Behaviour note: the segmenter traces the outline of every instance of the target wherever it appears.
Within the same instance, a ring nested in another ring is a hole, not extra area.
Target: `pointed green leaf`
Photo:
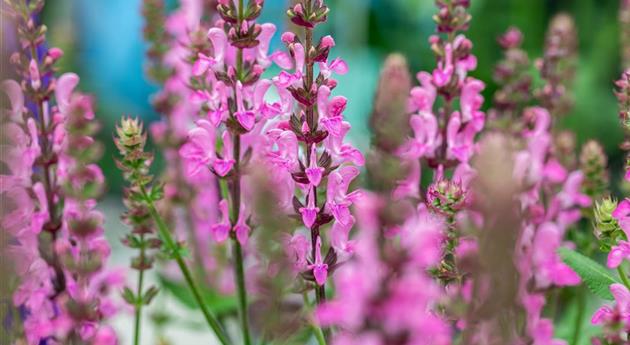
[[[601,298],[608,300],[613,300],[613,297],[609,289],[610,284],[620,283],[605,267],[591,259],[571,249],[562,247],[557,250],[564,263],[571,267],[582,279],[588,288],[596,295]]]
[[[218,292],[207,287],[200,287],[203,297],[211,311],[219,317],[223,315],[235,314],[237,310],[237,300],[235,296],[231,295],[223,295]],[[190,290],[186,284],[173,280],[162,275],[158,275],[160,283],[163,290],[167,291],[180,302],[184,305],[192,309],[198,308],[197,304]]]

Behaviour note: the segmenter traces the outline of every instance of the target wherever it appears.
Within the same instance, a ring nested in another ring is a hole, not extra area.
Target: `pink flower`
[[[31,87],[35,90],[37,91],[41,86],[41,82],[39,68],[38,64],[35,59],[31,59],[30,61],[28,70],[29,72]]]
[[[217,63],[215,59],[206,55],[202,53],[198,53],[198,57],[193,66],[192,73],[195,76],[200,76],[207,72],[208,70],[209,69]]]
[[[245,208],[244,204],[241,204],[239,215],[237,222],[234,227],[234,231],[237,239],[241,245],[246,245],[248,240],[251,229],[247,223],[248,214]]]
[[[410,112],[425,112],[432,113],[435,100],[436,99],[437,91],[435,87],[432,83],[432,75],[424,71],[417,74],[417,78],[422,86],[417,86],[412,89],[410,95],[408,108]]]
[[[196,127],[189,131],[187,142],[183,145],[179,151],[180,155],[186,163],[187,169],[187,173],[191,176],[197,175],[202,170],[212,164],[215,158],[215,129],[207,120],[199,120]]]
[[[456,159],[462,162],[468,162],[474,152],[474,139],[479,130],[477,128],[473,122],[464,125],[459,112],[454,112],[451,116],[448,123],[447,128],[446,140],[447,144],[447,156],[452,159]]]
[[[452,44],[446,44],[444,51],[445,57],[443,61],[440,61],[437,67],[433,72],[433,81],[435,85],[439,88],[444,86],[450,81],[454,71],[452,49]]]
[[[24,111],[24,95],[22,91],[21,87],[16,81],[12,80],[4,80],[1,84],[1,88],[7,95],[11,104],[9,119],[16,123],[23,123],[22,115]]]
[[[579,276],[565,264],[561,260],[557,253],[557,248],[561,246],[561,242],[563,233],[559,227],[553,223],[547,222],[539,226],[535,235],[533,243],[532,261],[536,269],[536,279],[540,287],[546,287],[552,284],[558,286],[570,286],[579,284],[580,280]]]
[[[311,185],[317,187],[320,183],[325,169],[321,167],[318,167],[317,159],[317,153],[316,148],[314,145],[310,156],[310,160],[309,167],[305,169],[306,175]]]
[[[219,208],[221,216],[221,222],[213,225],[211,228],[211,232],[213,237],[215,241],[221,243],[225,241],[228,237],[232,227],[230,222],[228,204],[227,200],[223,199],[219,202]]]
[[[243,101],[243,87],[241,83],[237,81],[236,90],[236,97],[237,111],[235,112],[235,116],[237,120],[245,130],[250,131],[254,126],[256,120],[254,111],[245,109]]]
[[[616,304],[612,309],[610,306],[604,306],[598,309],[594,314],[591,320],[592,324],[601,324],[614,321],[615,319],[620,321],[626,328],[630,323],[630,292],[624,285],[617,283],[613,283],[609,288],[615,300]]]
[[[301,212],[303,222],[306,227],[310,229],[314,224],[318,214],[320,210],[315,204],[315,197],[313,193],[313,189],[309,187],[309,193],[307,196],[307,207],[303,207],[299,209],[300,214]]]
[[[320,70],[322,74],[325,78],[330,78],[333,72],[339,75],[345,75],[349,70],[348,66],[346,62],[340,58],[336,58],[332,61],[320,62],[319,64]]]
[[[60,113],[66,113],[70,104],[72,94],[79,82],[79,78],[76,74],[72,73],[66,73],[59,78],[56,83],[55,94]]]
[[[399,154],[405,158],[414,159],[425,157],[434,157],[436,148],[441,145],[441,139],[437,119],[431,112],[422,111],[421,112],[410,117],[410,125],[414,133],[414,137],[412,138],[400,149]]]
[[[477,130],[481,130],[483,126],[483,119],[484,115],[483,112],[479,111],[483,103],[484,99],[480,93],[485,87],[484,83],[476,79],[468,78],[462,87],[460,103],[462,118],[462,122],[468,122],[477,119],[481,119],[481,123],[478,123]]]
[[[296,234],[292,236],[287,235],[284,240],[284,247],[288,257],[292,260],[294,267],[295,271],[300,271],[307,268],[307,255],[310,247],[307,239],[304,235],[300,234]]]
[[[328,264],[323,263],[321,253],[321,238],[318,237],[316,243],[315,259],[314,263],[308,266],[308,268],[313,270],[313,274],[317,283],[317,284],[321,286],[325,284],[327,278],[328,272]]]
[[[620,266],[624,259],[630,259],[630,242],[621,240],[616,245],[612,247],[610,253],[609,251],[607,262],[607,266],[612,269]]]
[[[230,132],[225,131],[223,134],[223,153],[221,157],[214,160],[212,165],[214,170],[219,176],[223,177],[227,175],[232,169],[236,161],[233,156],[233,145]]]
[[[612,213],[612,217],[616,219],[619,225],[625,233],[628,238],[630,238],[630,200],[624,199],[619,203],[617,207]]]
[[[327,207],[333,215],[336,221],[337,221],[344,225],[351,221],[351,217],[349,207],[360,195],[360,191],[355,191],[348,194],[348,189],[351,181],[359,174],[359,170],[355,167],[351,166],[345,166],[336,171],[332,172],[329,176],[327,190]]]

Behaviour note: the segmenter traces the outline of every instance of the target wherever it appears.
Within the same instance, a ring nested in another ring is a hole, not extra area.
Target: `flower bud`
[[[623,236],[623,232],[620,227],[616,219],[611,215],[617,207],[617,201],[608,197],[600,201],[596,202],[594,210],[594,229],[595,235],[600,241],[600,248],[605,251],[610,250],[610,247],[615,244],[619,236]]]
[[[428,188],[427,195],[427,203],[430,208],[437,212],[445,215],[451,217],[466,206],[467,194],[462,184],[454,181],[444,179],[434,183]]]
[[[37,91],[41,86],[41,82],[39,70],[39,67],[37,63],[34,59],[31,59],[31,60],[29,64],[29,72],[31,85],[33,89]]]

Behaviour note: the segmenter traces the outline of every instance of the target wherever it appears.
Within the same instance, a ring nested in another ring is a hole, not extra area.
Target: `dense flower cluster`
[[[9,241],[0,238],[15,266],[9,276],[13,315],[19,316],[15,344],[43,345],[66,344],[115,345],[127,337],[139,345],[147,306],[165,290],[189,306],[197,308],[220,344],[293,343],[394,345],[507,344],[559,345],[581,343],[583,318],[587,315],[586,290],[614,302],[600,307],[590,321],[602,330],[590,340],[597,345],[626,344],[630,330],[630,280],[625,269],[630,255],[630,199],[614,200],[604,146],[589,140],[578,151],[575,135],[559,128],[559,118],[571,114],[578,39],[574,22],[567,13],[553,17],[546,36],[543,56],[532,64],[522,45],[524,37],[517,28],[509,28],[497,41],[505,53],[493,72],[497,86],[488,116],[484,110],[484,83],[473,76],[477,65],[472,42],[465,35],[472,21],[470,0],[436,0],[436,32],[427,39],[436,60],[434,70],[418,72],[414,86],[405,57],[394,53],[385,60],[369,121],[373,144],[366,156],[347,140],[351,126],[345,116],[348,99],[337,93],[337,77],[350,72],[347,62],[331,55],[336,43],[331,35],[316,36],[331,13],[324,0],[294,0],[286,12],[291,28],[276,39],[284,48],[273,51],[275,24],[259,23],[265,0],[181,0],[178,8],[170,11],[164,0],[143,0],[148,76],[159,88],[151,103],[161,119],[148,126],[150,138],[140,120],[124,117],[116,128],[114,143],[119,154],[115,162],[125,180],[123,222],[130,227],[121,242],[134,252],[128,276],[135,284],[126,285],[125,272],[107,267],[111,249],[104,235],[104,216],[96,205],[106,182],[98,165],[103,148],[94,138],[99,129],[93,98],[75,90],[80,78],[71,72],[58,76],[55,65],[64,52],[46,46],[46,27],[37,23],[45,0],[6,0],[6,9],[17,26],[18,51],[10,57],[19,81],[5,80],[0,85],[9,102],[0,110],[1,152],[0,199],[5,206],[0,224]],[[107,321],[121,309],[122,300],[135,312],[134,336],[118,335]],[[630,135],[630,70],[616,83],[622,127]],[[556,322],[575,304],[575,318],[571,338],[566,343]],[[154,155],[147,151],[149,138],[157,144],[166,164],[164,171],[152,175]],[[620,22],[626,24],[630,3],[621,0]],[[598,248],[607,255],[606,265],[598,264],[594,253]],[[162,326],[170,320],[156,313],[152,318]],[[146,286],[149,273],[158,276],[156,285]],[[623,180],[630,183],[630,157]],[[621,149],[630,150],[628,137]]]
[[[8,229],[13,237],[9,249],[17,263],[16,270],[20,284],[13,296],[13,303],[23,311],[25,336],[29,344],[74,342],[81,341],[96,344],[116,344],[114,330],[100,323],[117,311],[116,303],[106,296],[125,279],[119,272],[106,270],[105,265],[111,249],[103,234],[103,215],[95,209],[96,199],[103,189],[104,178],[96,162],[100,155],[101,148],[92,138],[98,128],[95,121],[91,97],[73,91],[79,79],[75,74],[66,74],[55,80],[55,63],[64,53],[59,49],[46,47],[45,27],[33,22],[44,5],[44,1],[26,2],[9,2],[9,10],[17,24],[22,50],[14,53],[11,59],[18,73],[23,79],[21,84],[10,80],[3,82],[3,87],[11,102],[11,108],[3,118],[3,126],[11,135],[5,163],[11,168],[10,174],[3,176],[3,190],[15,208],[10,216],[3,219],[3,227]]]
[[[345,74],[348,70],[346,62],[340,58],[330,59],[329,53],[336,43],[331,36],[323,36],[316,44],[313,35],[313,29],[327,17],[328,9],[323,1],[298,1],[288,12],[289,18],[300,27],[304,29],[305,35],[301,37],[293,32],[286,32],[280,38],[287,47],[288,51],[273,53],[272,60],[284,70],[272,80],[280,96],[279,113],[270,123],[265,132],[264,154],[267,165],[273,175],[273,183],[278,186],[280,203],[290,213],[295,213],[307,230],[306,236],[302,231],[291,232],[287,250],[296,258],[294,266],[297,271],[302,273],[302,277],[317,284],[317,300],[321,302],[326,298],[324,284],[339,260],[345,258],[353,249],[348,237],[355,221],[349,209],[358,197],[358,192],[350,190],[350,184],[359,174],[358,166],[365,164],[361,153],[344,140],[351,126],[342,116],[348,102],[344,96],[332,96],[337,83],[333,76]],[[325,238],[324,226],[333,223]],[[319,74],[315,74],[315,65],[319,66]]]

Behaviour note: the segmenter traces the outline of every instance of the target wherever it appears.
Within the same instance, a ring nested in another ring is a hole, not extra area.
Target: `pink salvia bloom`
[[[233,156],[233,145],[232,141],[231,136],[228,132],[223,132],[223,155],[219,158],[215,159],[212,166],[214,170],[219,176],[223,177],[227,175],[232,169],[235,163],[235,160]]]
[[[298,233],[292,236],[287,235],[284,240],[284,247],[286,251],[289,258],[293,263],[295,271],[298,272],[306,269],[308,264],[307,261],[307,254],[309,250],[309,245],[308,241],[304,235]]]
[[[241,209],[239,213],[239,217],[236,224],[234,226],[234,231],[238,241],[243,245],[246,245],[249,237],[249,233],[251,232],[251,228],[247,223],[248,214],[243,204],[241,204]]]
[[[230,223],[229,216],[229,210],[227,200],[224,199],[219,202],[219,207],[221,218],[220,223],[214,224],[211,228],[211,232],[214,240],[220,243],[225,241],[228,237],[232,227]]]
[[[186,163],[187,168],[187,172],[191,177],[199,174],[202,169],[207,169],[212,163],[213,165],[216,156],[214,143],[215,137],[215,130],[211,124],[205,120],[199,120],[196,127],[190,130],[187,142],[180,148],[179,153]]]
[[[446,44],[445,49],[445,60],[440,62],[437,67],[433,72],[433,81],[437,87],[442,87],[446,85],[450,81],[454,71],[454,67],[452,61],[452,53],[453,49],[451,44]]]
[[[253,111],[245,109],[243,102],[243,86],[239,81],[236,86],[236,97],[237,111],[235,114],[235,116],[238,121],[245,130],[250,131],[254,126],[256,120],[255,118],[255,114]]]
[[[314,263],[308,266],[308,268],[313,270],[313,274],[317,283],[321,286],[325,284],[328,274],[328,264],[323,263],[321,253],[321,238],[318,237],[316,244],[315,259]]]
[[[562,261],[557,253],[557,248],[561,246],[562,233],[558,226],[552,223],[543,223],[537,230],[533,244],[533,263],[536,270],[536,278],[539,287],[546,287],[552,284],[559,286],[576,285],[580,283],[580,277],[566,265]]]
[[[607,262],[607,266],[612,269],[619,267],[624,260],[630,259],[630,242],[621,240],[616,245],[612,247],[608,255]]]
[[[38,64],[34,59],[31,59],[29,65],[29,70],[31,87],[35,90],[38,91],[41,86],[41,82],[39,69]]]
[[[320,183],[325,169],[321,167],[318,167],[317,162],[317,155],[316,148],[317,147],[313,146],[310,159],[309,167],[305,169],[305,172],[311,185],[317,187]]]
[[[312,193],[312,188],[311,191],[306,198],[308,199],[307,206],[298,209],[302,216],[302,220],[305,226],[310,229],[314,224],[318,214],[320,210],[315,204],[315,198],[313,194]]]
[[[625,233],[628,238],[630,238],[630,200],[624,199],[619,203],[617,207],[612,213],[612,217],[616,219],[619,225]]]
[[[630,292],[624,285],[617,283],[613,283],[609,288],[616,302],[615,307],[605,306],[600,307],[594,314],[591,320],[592,324],[608,324],[612,325],[616,324],[620,324],[626,329],[630,324]]]

